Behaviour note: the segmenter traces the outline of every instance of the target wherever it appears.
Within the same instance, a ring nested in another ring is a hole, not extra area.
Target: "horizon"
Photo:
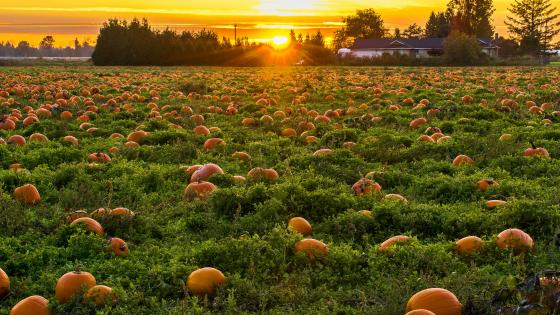
[[[249,0],[239,0],[235,7],[223,0],[208,1],[203,4],[184,3],[174,0],[163,1],[154,6],[147,1],[121,1],[118,6],[106,1],[82,1],[78,5],[66,0],[53,0],[48,7],[42,6],[40,1],[26,0],[16,5],[0,5],[0,42],[9,42],[16,44],[21,41],[27,41],[35,47],[45,35],[51,35],[56,39],[55,46],[62,47],[72,45],[74,38],[94,44],[100,27],[110,18],[127,19],[146,17],[154,28],[161,29],[169,27],[178,31],[206,29],[215,31],[219,36],[234,39],[234,24],[238,24],[237,37],[249,37],[250,41],[269,42],[278,36],[286,36],[290,29],[294,29],[296,33],[311,34],[321,31],[329,43],[335,30],[342,26],[342,18],[353,13],[358,9],[373,7],[382,15],[386,25],[391,31],[397,27],[403,29],[414,22],[423,27],[431,11],[444,11],[447,1],[438,0],[427,2],[415,0],[399,0],[386,4],[356,0],[348,1],[330,0],[322,1],[316,0],[288,1],[268,0],[261,1]],[[495,1],[496,12],[493,17],[493,22],[496,32],[508,38],[507,30],[503,22],[510,1]],[[212,10],[203,8],[217,8]]]

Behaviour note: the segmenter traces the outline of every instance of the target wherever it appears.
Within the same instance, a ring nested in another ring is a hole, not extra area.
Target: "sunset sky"
[[[210,0],[201,1],[181,0],[48,0],[1,0],[0,5],[0,41],[10,41],[15,43],[23,39],[35,46],[45,34],[54,35],[58,46],[69,45],[74,37],[94,42],[100,25],[109,18],[114,17],[122,18],[147,17],[152,25],[163,28],[169,26],[179,30],[186,29],[212,28],[221,35],[233,38],[233,24],[238,23],[238,36],[247,36],[254,40],[265,41],[279,35],[284,35],[293,27],[297,32],[314,33],[320,29],[329,38],[335,29],[339,27],[342,16],[352,14],[356,9],[373,8],[381,12],[387,28],[404,27],[414,22],[423,26],[431,10],[443,10],[448,0],[395,0],[391,1],[371,0]],[[494,0],[496,11],[494,18],[494,24],[498,33],[506,35],[506,30],[503,23],[510,0]],[[560,5],[560,0],[553,0],[556,6]]]

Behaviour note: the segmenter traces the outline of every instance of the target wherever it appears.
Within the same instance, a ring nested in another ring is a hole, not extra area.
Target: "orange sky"
[[[147,17],[154,26],[163,27],[170,26],[180,30],[184,29],[211,28],[216,30],[219,34],[233,38],[232,24],[239,23],[238,36],[248,36],[252,39],[267,40],[275,36],[287,34],[290,28],[294,28],[296,32],[313,33],[320,30],[328,36],[340,25],[341,17],[353,13],[356,9],[373,8],[380,11],[388,28],[399,27],[403,28],[414,22],[423,25],[431,11],[445,8],[447,0],[394,0],[390,1],[370,0],[208,0],[202,1],[180,0],[48,0],[1,0],[0,5],[0,41],[9,41],[16,42],[25,38],[35,46],[44,35],[54,35],[58,46],[70,45],[74,37],[95,41],[99,26],[110,17],[126,18],[139,17]],[[507,7],[512,0],[494,0],[496,8],[494,23],[498,32],[502,34],[507,33],[503,23]],[[553,5],[560,6],[560,0],[553,0]]]

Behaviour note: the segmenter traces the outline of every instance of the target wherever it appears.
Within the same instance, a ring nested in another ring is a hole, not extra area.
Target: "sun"
[[[285,36],[275,36],[272,40],[272,44],[277,48],[281,48],[287,46],[288,42],[288,38]]]

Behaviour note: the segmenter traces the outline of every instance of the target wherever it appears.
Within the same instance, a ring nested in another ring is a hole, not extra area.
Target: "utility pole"
[[[237,24],[234,24],[234,39],[235,37],[234,42],[236,46],[237,44]]]

